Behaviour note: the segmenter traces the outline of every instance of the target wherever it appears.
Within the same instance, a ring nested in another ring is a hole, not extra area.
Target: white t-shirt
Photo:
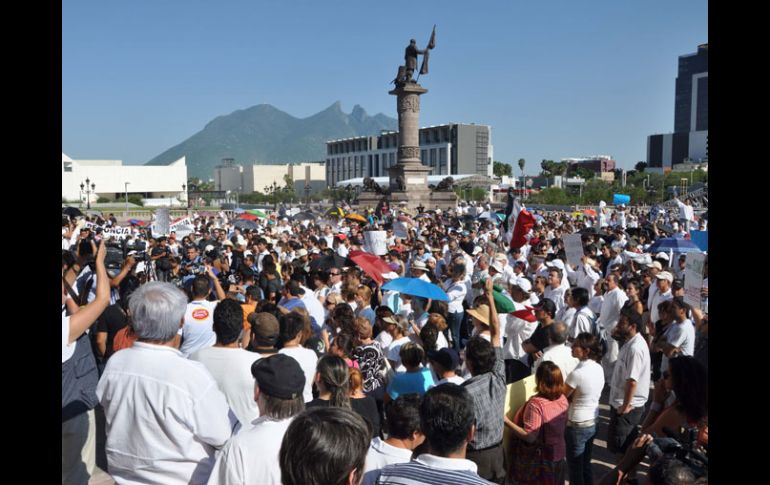
[[[218,455],[208,482],[209,485],[252,484],[281,485],[281,473],[279,459],[280,448],[286,431],[291,423],[292,419],[279,420],[263,417],[256,420],[255,424],[250,429],[243,429],[229,441]]]
[[[407,336],[392,341],[388,348],[387,354],[387,358],[392,361],[397,363],[396,367],[393,370],[396,372],[406,372],[406,369],[401,362],[400,355],[400,349],[402,345],[411,341],[411,339]]]
[[[586,359],[578,364],[566,380],[566,384],[574,389],[571,402],[569,409],[569,421],[578,422],[588,421],[594,419],[598,416],[599,402],[603,387],[605,382],[603,369],[601,365],[591,359]]]
[[[534,363],[532,370],[532,374],[535,375],[540,364],[546,361],[550,361],[557,365],[560,368],[563,378],[568,378],[574,369],[578,366],[579,360],[572,356],[571,348],[565,344],[557,344],[543,349],[543,356]]]
[[[62,315],[62,363],[63,363],[70,359],[73,355],[75,351],[76,345],[76,341],[69,343],[70,325],[70,317],[68,316]]]
[[[689,319],[685,319],[681,323],[673,322],[667,328],[663,336],[667,343],[682,349],[681,355],[690,356],[694,356],[695,330],[694,325]],[[667,371],[669,359],[664,353],[661,365],[661,371]]]
[[[377,336],[374,340],[380,343],[383,349],[387,349],[393,341],[392,337],[387,331],[383,330]]]
[[[520,359],[524,364],[528,363],[528,354],[522,349],[522,343],[526,340],[530,338],[538,326],[538,321],[530,322],[516,317],[511,314],[499,315],[499,320],[504,326],[504,333],[507,339],[503,348],[504,352],[504,359]],[[524,304],[518,303],[514,303],[516,311],[524,309]]]
[[[255,419],[259,417],[259,412],[254,397],[254,386],[255,380],[251,372],[251,365],[262,356],[241,348],[209,347],[198,350],[190,355],[190,360],[201,362],[213,376],[219,388],[226,396],[229,406],[244,428],[248,428]]]
[[[436,386],[446,383],[451,383],[459,385],[462,385],[465,381],[466,379],[461,376],[457,375],[454,376],[436,381]]]
[[[300,364],[306,379],[303,395],[304,402],[307,403],[313,400],[312,391],[313,382],[316,370],[316,366],[318,358],[315,352],[309,349],[302,347],[286,347],[279,350],[279,353],[287,355],[295,359]]]
[[[375,437],[371,442],[366,458],[365,464],[364,473],[374,470],[378,470],[392,464],[411,462],[412,450],[406,449],[398,448],[389,444],[377,437]],[[363,482],[366,483],[366,478]]]
[[[185,357],[189,357],[192,353],[200,349],[213,346],[216,341],[216,336],[213,330],[213,312],[218,302],[212,302],[204,300],[196,300],[188,303],[184,318],[184,325],[180,330],[183,340],[179,350]]]

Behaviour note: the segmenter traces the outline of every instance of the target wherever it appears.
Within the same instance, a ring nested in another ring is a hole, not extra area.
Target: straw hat
[[[490,312],[490,308],[487,304],[483,304],[473,309],[469,309],[465,312],[478,320],[482,323],[486,325],[490,324],[489,316]]]

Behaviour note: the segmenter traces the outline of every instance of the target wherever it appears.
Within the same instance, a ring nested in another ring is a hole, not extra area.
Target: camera
[[[698,427],[682,429],[681,433],[676,432],[665,426],[663,430],[667,437],[658,437],[654,435],[653,442],[648,445],[646,452],[648,458],[652,461],[656,461],[667,455],[672,455],[687,465],[692,471],[696,477],[701,477],[708,474],[708,461],[707,450],[697,448]]]

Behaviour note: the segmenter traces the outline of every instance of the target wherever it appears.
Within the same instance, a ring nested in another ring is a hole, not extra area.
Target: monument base
[[[432,192],[424,186],[421,191],[416,188],[411,188],[406,191],[395,191],[388,195],[378,194],[374,192],[362,192],[358,198],[358,209],[362,211],[369,208],[375,209],[382,200],[387,200],[391,208],[405,207],[416,212],[418,207],[422,207],[424,211],[439,209],[446,211],[457,207],[458,196],[453,192]]]

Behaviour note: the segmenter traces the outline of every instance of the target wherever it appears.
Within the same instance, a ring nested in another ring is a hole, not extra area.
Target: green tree
[[[643,161],[640,161],[635,164],[635,170],[641,173],[646,169],[648,165],[647,163]]]
[[[496,177],[508,176],[512,176],[512,168],[510,164],[497,161],[493,161],[493,172]]]
[[[541,175],[546,177],[550,177],[554,175],[555,163],[553,160],[549,160],[543,159],[541,162]]]
[[[524,173],[524,168],[526,163],[525,159],[521,158],[518,161],[518,165],[522,173],[522,176]]]
[[[594,172],[588,169],[580,167],[582,168],[576,168],[575,173],[576,175],[588,181],[594,178]]]

